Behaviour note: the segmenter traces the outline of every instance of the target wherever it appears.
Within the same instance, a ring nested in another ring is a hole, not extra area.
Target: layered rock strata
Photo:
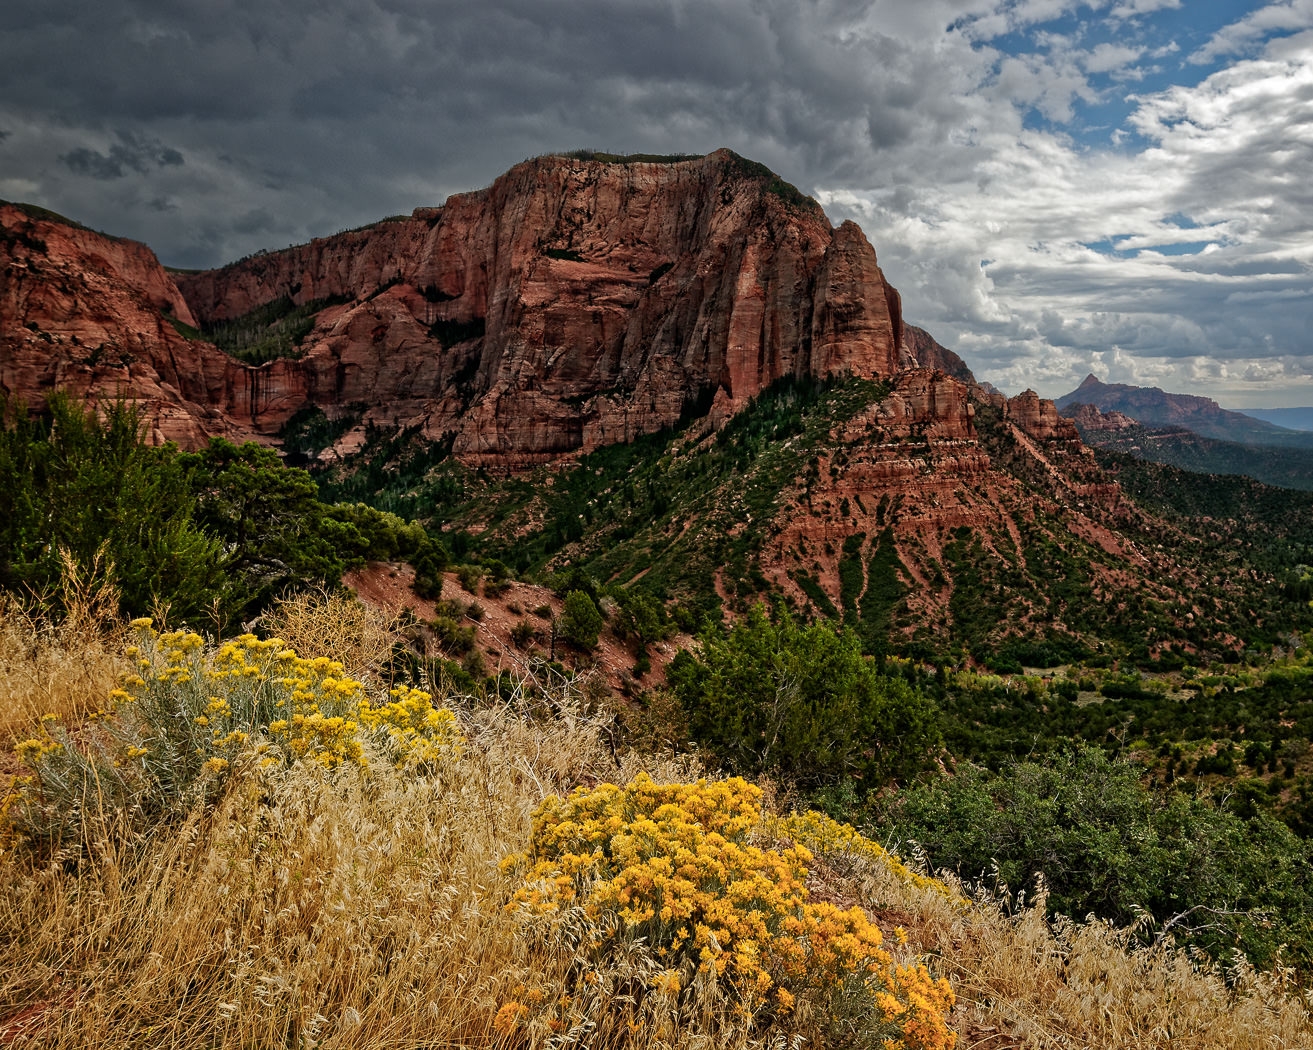
[[[981,557],[1012,565],[1022,577],[1042,579],[1047,568],[1026,564],[1024,531],[1035,529],[1036,513],[1066,520],[1060,532],[1069,532],[1123,560],[1136,558],[1107,523],[1126,513],[1119,487],[1097,468],[1069,421],[1059,418],[1053,404],[1029,391],[1010,399],[996,397],[937,368],[912,368],[897,374],[886,395],[831,432],[829,447],[809,477],[802,478],[772,526],[761,560],[766,577],[803,607],[813,602],[817,586],[846,619],[857,614],[843,607],[842,562],[863,581],[866,566],[882,546],[897,565],[897,586],[907,592],[908,624],[945,624],[953,585],[945,550],[966,534],[981,545]],[[988,441],[976,424],[981,405],[990,407],[993,429]],[[1007,467],[993,461],[989,448],[1000,450]],[[1030,613],[1019,606],[1016,629]]]

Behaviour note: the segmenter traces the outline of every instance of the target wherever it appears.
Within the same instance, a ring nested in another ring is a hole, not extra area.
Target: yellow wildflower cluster
[[[934,891],[951,900],[964,900],[942,881],[925,876],[913,871],[877,843],[864,836],[849,824],[839,822],[817,811],[809,811],[802,814],[795,813],[783,818],[773,818],[769,823],[770,829],[777,837],[787,839],[805,847],[815,855],[823,857],[836,855],[862,858],[883,864],[906,884]]]
[[[47,735],[44,739],[30,738],[20,742],[15,747],[15,752],[20,760],[30,767],[34,767],[46,755],[63,751],[63,744]]]
[[[425,767],[430,769],[461,756],[465,745],[455,714],[444,708],[435,708],[429,693],[403,685],[391,691],[392,702],[373,707],[364,700],[359,703],[358,714],[361,724],[385,739],[398,768]]]
[[[103,797],[143,815],[184,809],[217,798],[228,778],[240,770],[304,761],[332,768],[345,763],[367,764],[366,744],[372,739],[403,768],[431,767],[439,761],[459,757],[463,741],[453,713],[433,706],[430,695],[411,689],[394,690],[391,701],[373,708],[362,684],[344,675],[342,664],[324,657],[305,660],[279,639],[246,634],[218,646],[207,646],[200,635],[187,631],[158,632],[144,619],[135,621],[136,643],[126,650],[134,665],[95,716],[99,730],[74,742],[57,722],[42,722],[42,736],[18,744],[17,755],[34,774],[9,807],[9,820],[25,824],[28,838],[51,840],[68,832],[68,815],[78,811],[83,786],[94,783]]]
[[[302,659],[279,638],[261,639],[248,633],[208,651],[201,636],[184,630],[158,634],[147,624],[139,624],[138,681],[124,684],[142,708],[169,708],[192,712],[191,721],[198,731],[193,744],[206,772],[219,775],[247,751],[253,734],[267,738],[265,746],[254,749],[264,756],[275,746],[290,761],[307,760],[331,767],[346,761],[363,762],[364,752],[357,735],[356,707],[365,699],[362,684],[344,676],[342,666],[328,658]]]
[[[523,1004],[512,1000],[502,1005],[495,1016],[493,1023],[493,1031],[500,1035],[507,1036],[514,1032],[524,1020],[528,1018],[531,1012],[529,1008]]]
[[[923,968],[894,967],[878,930],[859,907],[845,910],[824,902],[809,903],[805,882],[811,855],[801,844],[781,849],[761,848],[751,838],[762,826],[759,789],[740,778],[663,786],[642,775],[623,788],[609,784],[547,799],[535,813],[530,851],[506,863],[528,869],[511,906],[542,916],[576,903],[611,939],[643,937],[667,968],[654,978],[653,991],[670,996],[702,972],[729,988],[748,1018],[787,1014],[799,994],[822,994],[839,983],[858,982],[871,993],[873,1023],[895,1034],[890,1045],[945,1050],[955,1043],[943,1018],[954,1002],[947,981],[934,981]]]
[[[247,633],[207,654],[199,636],[181,631],[157,636],[146,623],[138,628],[141,636],[139,696],[165,685],[175,697],[181,684],[206,692],[193,723],[210,734],[202,750],[210,756],[231,760],[244,749],[253,733],[264,736],[290,761],[309,760],[331,768],[345,762],[366,763],[362,735],[371,734],[392,753],[399,767],[429,766],[459,756],[463,742],[454,714],[443,708],[434,708],[430,694],[405,687],[393,690],[391,702],[373,707],[361,683],[345,675],[341,664],[326,657],[303,658],[278,638],[262,639]],[[221,772],[228,767],[208,762],[207,770]]]

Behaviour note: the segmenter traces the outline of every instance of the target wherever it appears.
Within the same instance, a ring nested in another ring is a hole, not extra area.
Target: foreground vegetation
[[[101,622],[92,642],[87,617],[51,623],[7,605],[1,633],[11,664],[37,658],[55,695],[83,699],[43,720],[33,697],[6,696],[3,713],[26,764],[5,802],[6,841],[0,857],[0,1037],[14,1046],[737,1046],[948,1047],[994,1040],[1038,1046],[1286,1047],[1308,1042],[1313,1028],[1285,969],[1218,968],[1173,947],[1170,935],[1145,945],[1135,929],[1047,920],[1042,907],[964,897],[958,888],[915,875],[871,840],[818,813],[792,815],[776,796],[740,780],[708,780],[695,758],[612,751],[609,713],[589,707],[578,690],[548,684],[528,665],[515,696],[431,696],[388,673],[396,627],[376,618],[373,652],[360,647],[360,613],[344,598],[274,609],[267,629],[289,637],[207,643],[189,632]],[[322,657],[292,655],[294,633],[330,641]],[[159,761],[184,740],[203,751],[183,763]],[[329,658],[339,646],[362,675],[357,680]]]
[[[952,1034],[1053,1045],[1140,1045],[1169,1031],[1180,1045],[1293,1046],[1309,1034],[1299,1001],[1313,972],[1313,901],[1303,880],[1313,861],[1313,659],[1303,625],[1313,588],[1308,522],[1283,495],[1230,478],[1182,485],[1162,467],[1111,461],[1127,491],[1170,523],[1183,558],[1237,570],[1200,591],[1216,611],[1241,592],[1254,600],[1247,646],[1212,655],[1185,647],[1116,648],[1145,628],[1153,603],[1129,604],[1100,650],[1022,639],[993,654],[984,622],[1015,596],[987,575],[989,557],[964,529],[944,549],[965,595],[953,613],[965,647],[938,653],[895,632],[905,589],[888,536],[844,541],[838,606],[789,609],[754,568],[762,534],[732,522],[770,519],[790,479],[808,475],[808,444],[880,393],[873,384],[781,385],[713,436],[684,430],[597,452],[544,483],[481,477],[449,462],[443,449],[376,433],[356,470],[314,478],[261,448],[217,441],[195,453],[145,447],[132,411],[115,405],[100,420],[57,396],[39,416],[7,409],[0,444],[0,482],[15,498],[0,531],[0,738],[4,884],[0,1043],[29,1032],[38,1045],[376,1045],[715,1045],[949,1046]],[[344,569],[370,558],[411,561],[420,593],[439,598],[449,565],[464,595],[393,623],[336,590]],[[554,589],[554,605],[516,605],[499,672],[487,672],[484,616],[520,572]],[[1072,558],[1036,533],[1027,557],[1069,568],[1059,600],[1095,602]],[[308,414],[287,438],[306,459],[341,426]],[[629,660],[615,697],[590,667],[602,641]],[[655,682],[647,672],[677,629],[695,635]],[[915,874],[878,844],[893,844],[942,881]],[[1138,984],[1164,999],[1119,1000]],[[704,586],[719,565],[730,593]],[[985,651],[1001,674],[964,661]]]
[[[0,400],[0,490],[8,494],[10,510],[0,521],[0,591],[30,595],[57,607],[66,561],[107,574],[122,610],[133,616],[168,610],[178,619],[225,631],[230,623],[257,615],[286,587],[336,586],[345,570],[370,558],[405,559],[416,565],[419,591],[436,593],[448,553],[419,526],[363,505],[329,505],[319,501],[316,483],[304,471],[284,467],[273,450],[249,443],[239,447],[218,438],[195,453],[181,453],[175,446],[149,447],[143,443],[142,421],[130,405],[109,405],[103,420],[62,395],[54,395],[39,415]]]

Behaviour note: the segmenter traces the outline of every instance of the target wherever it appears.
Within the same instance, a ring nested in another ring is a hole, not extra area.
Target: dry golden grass
[[[418,778],[382,762],[327,770],[305,763],[234,781],[215,811],[142,836],[106,825],[77,864],[70,855],[37,864],[20,850],[0,854],[0,1047],[178,1047],[427,1048],[540,1046],[714,1048],[781,1045],[729,1026],[712,1009],[669,1021],[660,1031],[631,1031],[624,1039],[523,1028],[507,1037],[492,1027],[499,1010],[529,988],[558,987],[564,995],[579,960],[568,940],[531,928],[507,906],[518,885],[498,862],[528,846],[532,811],[546,796],[605,781],[625,783],[642,771],[663,782],[688,781],[700,773],[695,759],[614,753],[606,717],[575,692],[526,689],[509,704],[477,706],[454,698],[468,743],[462,758],[437,774]],[[1008,1047],[1292,1050],[1313,1045],[1307,1002],[1278,975],[1236,974],[1232,988],[1215,972],[1168,948],[1134,948],[1126,933],[1097,925],[1049,925],[1033,907],[1015,916],[916,883],[874,857],[840,853],[819,857],[812,882],[818,895],[865,905],[889,934],[897,924],[910,934],[903,961],[927,954],[958,991],[958,1047],[991,1050]],[[639,943],[593,991],[599,1009],[618,1008],[657,964]],[[54,671],[24,671],[21,654],[38,652],[29,645],[6,657],[8,695],[44,690]],[[327,637],[350,619],[327,600],[308,607],[304,638]],[[367,668],[390,641],[382,628],[356,658]],[[10,609],[0,623],[0,638],[36,629]],[[5,710],[45,709],[44,699],[10,699]],[[49,650],[77,662],[73,642]],[[92,678],[78,688],[103,693]],[[112,638],[95,644],[112,653]]]
[[[56,1047],[183,1046],[488,1046],[499,1042],[491,1027],[499,1008],[523,985],[564,976],[573,951],[522,936],[521,920],[505,908],[517,885],[497,867],[503,856],[528,844],[531,811],[545,795],[568,790],[579,782],[637,772],[638,763],[618,771],[591,720],[567,704],[553,723],[540,727],[505,708],[481,710],[469,723],[468,751],[457,767],[442,776],[417,779],[383,766],[330,773],[304,764],[263,780],[241,782],[215,815],[152,841],[115,845],[110,834],[92,851],[98,859],[73,876],[57,864],[30,871],[16,856],[0,858],[0,1037],[0,1045],[27,1026],[37,1045]],[[669,780],[689,775],[694,766],[671,761],[656,771]]]
[[[1241,967],[1226,978],[1216,966],[1165,943],[1152,948],[1136,942],[1133,931],[1098,923],[1046,922],[1041,902],[1010,914],[995,901],[958,902],[943,894],[910,885],[883,866],[858,857],[845,866],[859,896],[871,907],[905,923],[911,943],[935,958],[959,995],[954,1020],[962,1037],[961,1050],[1030,1047],[1060,1050],[1298,1050],[1313,1046],[1313,996],[1296,985],[1290,972],[1262,973]]]
[[[79,724],[89,712],[97,710],[128,664],[122,654],[126,629],[116,617],[118,595],[101,574],[80,572],[70,560],[66,560],[61,599],[66,612],[55,618],[24,606],[10,595],[0,595],[0,743],[7,751],[17,739],[27,735],[43,714],[52,713],[68,726]]]

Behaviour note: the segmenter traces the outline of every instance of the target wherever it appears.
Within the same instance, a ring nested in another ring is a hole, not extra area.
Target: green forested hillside
[[[1086,431],[1083,435],[1087,443],[1104,450],[1126,453],[1136,458],[1201,474],[1246,476],[1269,485],[1305,491],[1313,490],[1313,451],[1305,448],[1242,444],[1211,439],[1181,428],[1159,429],[1136,427],[1122,432]]]

